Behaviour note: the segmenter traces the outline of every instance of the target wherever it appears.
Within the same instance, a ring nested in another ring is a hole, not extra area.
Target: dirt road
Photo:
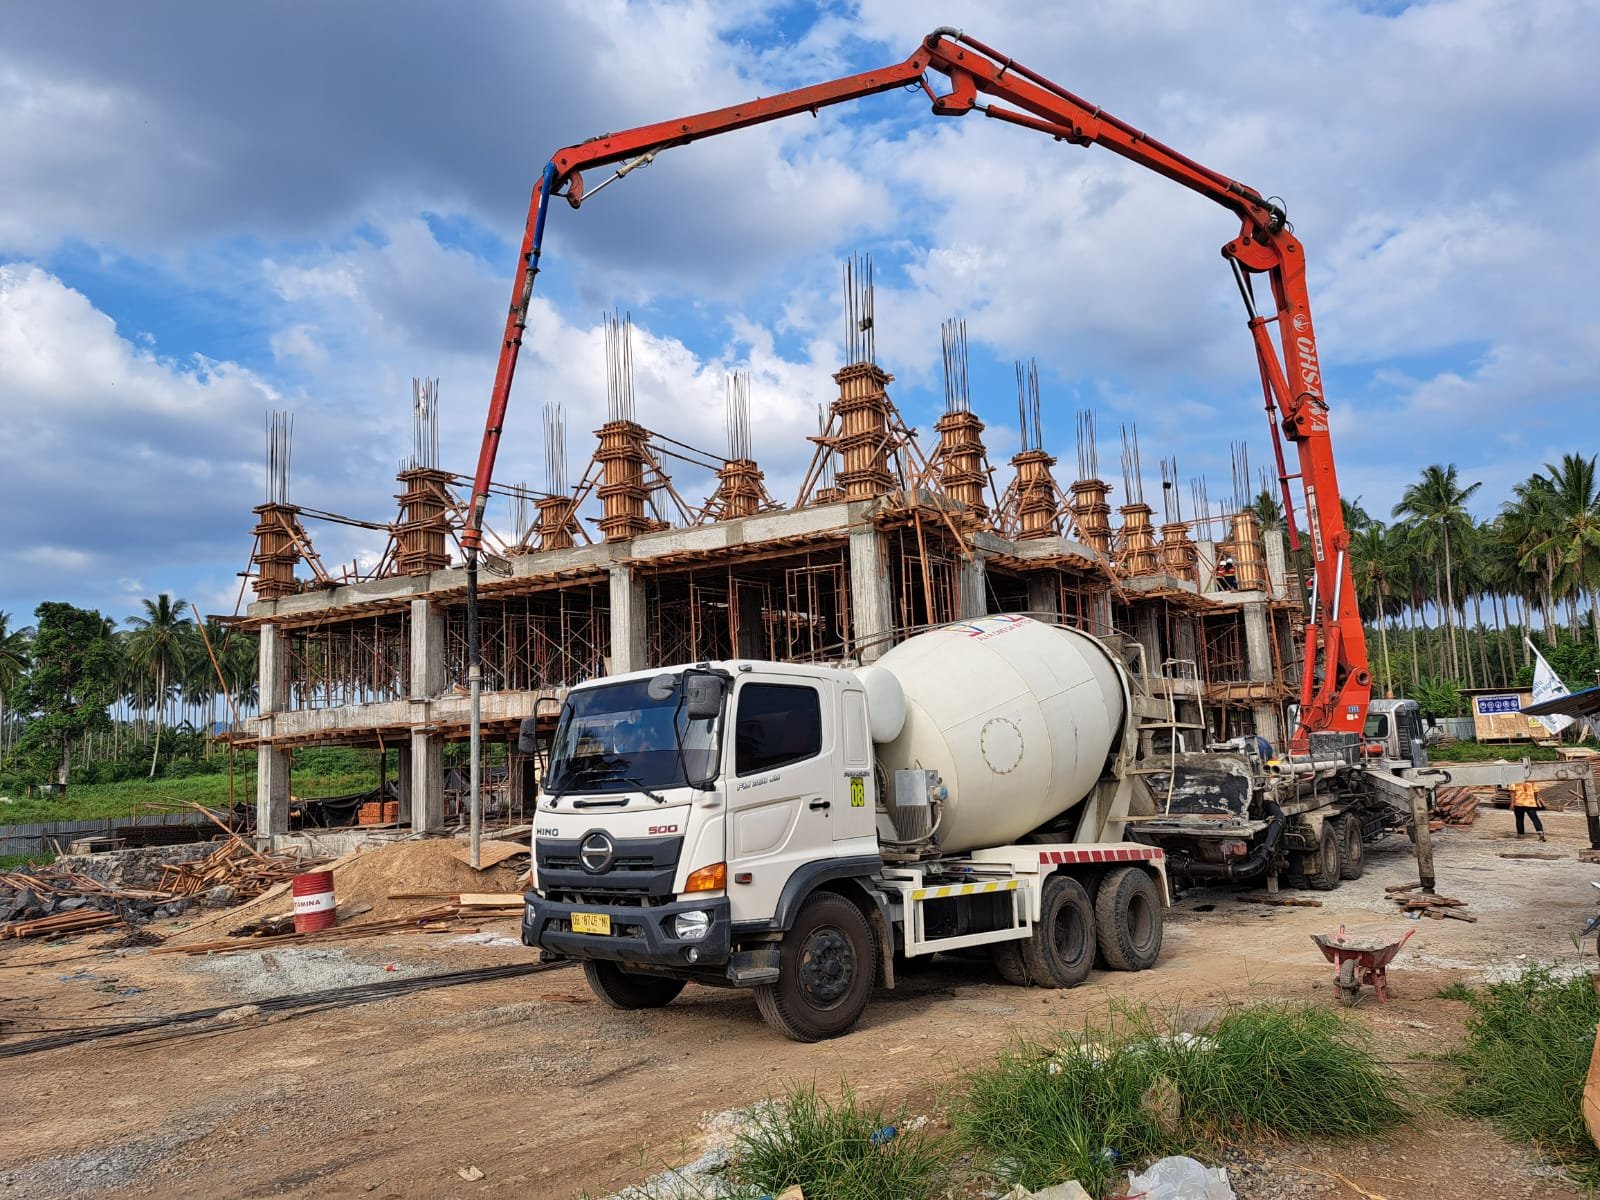
[[[846,1080],[861,1096],[929,1113],[966,1066],[981,1063],[1011,1039],[1082,1021],[1123,997],[1196,1013],[1256,995],[1332,1003],[1331,973],[1307,935],[1345,925],[1380,923],[1416,933],[1392,971],[1393,1003],[1356,1009],[1395,1069],[1426,1076],[1417,1061],[1457,1039],[1465,1006],[1435,997],[1442,985],[1498,977],[1537,962],[1577,965],[1571,936],[1593,909],[1595,868],[1574,861],[1585,834],[1579,814],[1549,813],[1550,845],[1509,840],[1509,814],[1486,810],[1472,829],[1441,834],[1436,844],[1440,892],[1466,900],[1479,923],[1406,921],[1384,896],[1383,885],[1415,879],[1404,841],[1370,848],[1367,877],[1316,897],[1324,908],[1275,908],[1239,903],[1227,889],[1189,892],[1170,913],[1162,962],[1143,975],[1099,973],[1070,993],[1006,987],[982,963],[945,960],[876,998],[859,1030],[830,1044],[796,1046],[769,1032],[744,994],[692,987],[665,1011],[619,1014],[593,1001],[577,969],[454,988],[295,1018],[244,1017],[145,1045],[115,1039],[0,1061],[0,1194],[20,1200],[69,1195],[572,1198],[605,1194],[700,1152],[707,1117],[813,1081],[828,1092]],[[510,920],[493,921],[473,941],[451,936],[398,936],[321,950],[195,958],[135,951],[91,953],[98,937],[65,947],[9,946],[0,952],[0,1014],[12,1039],[42,1028],[125,1020],[397,975],[529,961]],[[1266,1182],[1237,1181],[1240,1196],[1359,1196],[1324,1172],[1337,1171],[1388,1200],[1464,1195],[1564,1198],[1578,1193],[1482,1126],[1433,1117],[1385,1143],[1272,1151]],[[1503,852],[1560,851],[1559,860],[1500,857]],[[471,1166],[484,1177],[468,1183],[457,1172]]]

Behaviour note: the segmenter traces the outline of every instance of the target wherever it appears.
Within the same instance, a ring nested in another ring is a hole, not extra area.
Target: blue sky
[[[1587,2],[1452,0],[1420,5],[1143,0],[1106,7],[984,3],[553,0],[541,4],[279,3],[263,6],[12,1],[0,54],[0,479],[0,609],[21,625],[42,599],[64,599],[123,617],[163,590],[215,613],[233,612],[263,490],[263,425],[269,408],[295,414],[293,501],[381,522],[393,517],[394,472],[409,448],[410,378],[439,377],[443,465],[472,472],[528,193],[545,158],[573,141],[901,60],[934,23],[959,26],[1213,167],[1284,199],[1306,251],[1344,490],[1381,515],[1428,462],[1456,462],[1490,515],[1511,484],[1564,452],[1596,453],[1600,250],[1587,222],[1600,179],[1600,11]],[[810,452],[804,439],[843,359],[840,263],[869,250],[877,266],[878,358],[908,419],[926,432],[939,411],[939,322],[964,316],[972,343],[973,396],[998,464],[1016,449],[1014,359],[1039,360],[1046,443],[1072,477],[1074,410],[1098,412],[1102,472],[1118,484],[1116,428],[1138,421],[1149,495],[1164,455],[1226,497],[1229,441],[1244,440],[1258,469],[1271,458],[1247,332],[1219,247],[1237,231],[1228,213],[1145,171],[983,119],[932,120],[920,95],[896,93],[669,152],[576,211],[556,204],[498,479],[541,480],[540,404],[566,405],[571,473],[580,471],[604,409],[603,313],[633,313],[639,419],[666,434],[719,451],[726,372],[751,371],[757,453],[777,497],[792,499]],[[370,561],[382,542],[344,526],[311,526],[324,562]],[[690,472],[679,489],[698,499],[709,487]]]

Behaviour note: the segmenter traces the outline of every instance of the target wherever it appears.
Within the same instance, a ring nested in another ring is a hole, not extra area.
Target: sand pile
[[[453,856],[458,852],[465,854],[466,841],[445,837],[392,843],[358,849],[323,868],[333,872],[335,893],[341,912],[369,904],[372,909],[350,919],[361,922],[399,918],[437,906],[445,900],[390,899],[391,893],[518,892],[517,877],[528,865],[524,856],[478,871]],[[293,907],[289,885],[281,885],[249,903],[206,918],[169,936],[169,944],[181,945],[224,938],[228,930],[251,921],[292,913]],[[483,858],[493,857],[490,849],[500,843],[485,841]]]

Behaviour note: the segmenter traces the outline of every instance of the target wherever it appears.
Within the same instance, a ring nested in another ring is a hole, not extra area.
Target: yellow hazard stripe
[[[943,886],[915,890],[912,894],[912,900],[919,900],[1004,891],[1013,891],[1017,889],[1019,881],[1015,879],[1001,881]]]

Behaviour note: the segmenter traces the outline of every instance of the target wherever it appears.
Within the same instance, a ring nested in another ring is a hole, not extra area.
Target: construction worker
[[[1219,590],[1234,591],[1238,586],[1237,570],[1232,556],[1224,555],[1218,563],[1216,571],[1216,583]]]
[[[1516,835],[1520,839],[1525,833],[1525,817],[1530,818],[1541,842],[1548,841],[1538,812],[1542,806],[1539,800],[1536,785],[1530,782],[1523,782],[1510,785],[1512,811],[1515,817]]]

